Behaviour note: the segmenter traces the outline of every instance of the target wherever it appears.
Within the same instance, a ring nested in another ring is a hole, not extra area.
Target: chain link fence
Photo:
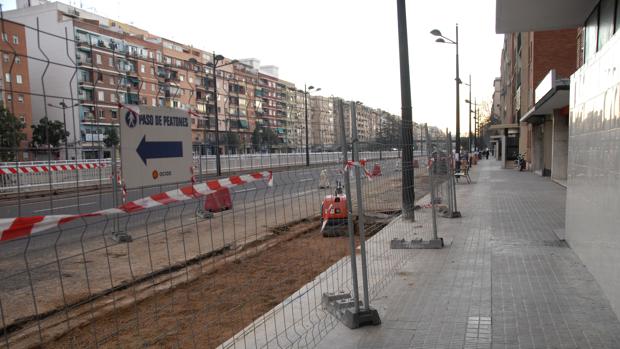
[[[75,28],[52,33],[41,28],[38,17],[24,24],[1,18],[2,31],[33,40],[28,49],[10,42],[1,43],[3,73],[12,77],[2,85],[3,118],[10,114],[31,126],[24,139],[13,131],[11,142],[0,144],[0,187],[0,348],[126,348],[149,347],[181,348],[312,347],[340,321],[324,300],[348,294],[366,308],[410,257],[406,250],[391,248],[393,239],[430,240],[437,237],[437,221],[430,218],[453,194],[450,142],[436,128],[432,136],[418,125],[414,133],[413,162],[402,164],[402,130],[397,118],[354,103],[344,105],[342,99],[313,96],[288,84],[231,61],[218,67],[217,55],[182,60],[148,42],[140,47],[109,30],[64,14]],[[193,175],[178,183],[125,188],[122,179],[123,164],[115,162],[116,150],[133,152],[113,137],[122,103],[185,109],[192,124]],[[404,193],[413,195],[419,207],[413,229],[403,229],[402,206]],[[413,185],[403,189],[403,175],[413,170]],[[328,207],[346,191],[345,207]],[[42,75],[26,79],[23,70],[25,65]],[[18,73],[23,81],[41,81],[40,87],[17,83]],[[67,122],[36,124],[43,119]]]

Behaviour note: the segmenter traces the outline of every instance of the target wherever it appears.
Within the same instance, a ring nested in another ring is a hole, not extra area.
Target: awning
[[[570,83],[569,79],[555,79],[555,73],[552,69],[544,80],[543,79],[536,89],[535,94],[536,102],[533,108],[526,113],[520,120],[520,122],[535,123],[539,123],[544,121],[544,116],[552,114],[555,109],[560,109],[569,105],[569,93]]]
[[[597,0],[496,0],[496,33],[522,32],[551,30],[575,28],[583,26],[587,17],[592,11],[598,2]]]

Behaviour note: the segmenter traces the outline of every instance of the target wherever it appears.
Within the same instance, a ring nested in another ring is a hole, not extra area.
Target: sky
[[[401,108],[396,0],[211,0],[201,1],[179,0],[63,0],[63,2],[145,29],[154,34],[220,54],[232,59],[257,58],[265,65],[275,65],[279,67],[280,78],[301,86],[305,83],[322,89],[321,94],[327,96],[333,95],[362,102],[366,105],[400,115]],[[495,34],[495,0],[431,0],[406,2],[412,96],[413,121],[455,130],[455,45],[435,43],[436,38],[428,33],[433,29],[438,29],[450,39],[455,39],[455,24],[459,25],[460,73],[461,81],[467,82],[471,73],[472,99],[490,101],[493,93],[493,79],[499,75],[502,36]],[[461,133],[465,133],[468,126],[468,105],[464,102],[469,96],[469,87],[461,84]],[[0,0],[5,10],[15,8],[15,0]]]

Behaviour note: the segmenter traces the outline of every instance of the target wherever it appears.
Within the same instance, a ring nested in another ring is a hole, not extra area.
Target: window
[[[23,83],[22,76],[23,75],[17,74],[16,77],[16,82],[17,84],[21,84]]]
[[[5,73],[5,82],[10,83],[11,81],[11,77],[10,73]]]
[[[9,55],[5,53],[3,55],[3,61],[4,63],[8,63],[9,61]]]
[[[22,94],[18,94],[18,101],[19,103],[23,103],[24,101],[24,95]]]
[[[112,67],[114,66],[114,61],[112,57],[109,57],[108,64],[111,68]]]
[[[97,111],[97,115],[99,118],[103,118],[104,116],[104,111],[102,109],[98,109]]]
[[[15,59],[15,64],[20,64],[21,62],[21,58],[18,56],[16,56]]]
[[[114,77],[110,77],[109,81],[110,85],[115,85],[115,81]]]
[[[598,6],[587,20],[585,25],[584,56],[586,62],[595,54],[597,50],[598,28]]]
[[[155,84],[151,84],[151,91],[155,92],[156,88],[155,90]]]
[[[104,101],[105,99],[105,95],[104,91],[98,91],[98,100],[100,101]]]
[[[146,89],[146,84],[148,83],[141,83],[140,86],[141,84],[141,89],[144,90]]]
[[[191,77],[189,77],[188,80],[190,84],[193,83],[193,78]]]
[[[614,26],[615,4],[615,0],[601,0],[599,7],[600,16],[599,19],[598,44],[598,49],[601,49],[609,40],[614,32]]]
[[[19,43],[19,37],[17,35],[13,35],[12,37],[13,41],[13,44],[18,45]]]
[[[145,65],[143,64],[142,63],[140,69],[141,73],[145,73]]]
[[[184,81],[185,78],[184,75],[179,75],[179,79],[181,82]]]
[[[21,123],[25,123],[25,118],[24,114],[20,114],[19,117],[19,119]]]
[[[152,98],[152,106],[156,106],[156,99],[154,98]]]
[[[152,66],[150,69],[150,74],[153,76],[155,74],[154,69]]]
[[[117,110],[111,110],[111,118],[116,119],[117,117]]]
[[[96,54],[96,63],[98,64],[102,64],[102,58],[100,54]]]
[[[99,72],[97,72],[97,81],[102,82],[103,82],[103,73]]]
[[[117,101],[116,94],[114,93],[110,93],[110,100],[112,103],[116,103]]]
[[[12,94],[7,94],[7,101],[10,101],[8,102],[12,101]]]
[[[6,33],[2,33],[2,38],[4,42],[8,42],[8,34]]]

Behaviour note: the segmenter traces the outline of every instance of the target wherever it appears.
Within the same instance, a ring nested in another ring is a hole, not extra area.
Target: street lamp
[[[475,102],[477,101],[471,102],[471,96],[470,94],[470,99],[466,99],[465,102],[470,105],[469,110],[470,119],[469,122],[470,129],[469,133],[470,143],[469,151],[473,151],[472,150],[471,144],[472,146],[471,137],[471,115],[473,111],[474,113],[474,149],[476,140],[475,135],[475,129],[476,125],[475,122],[477,114],[477,108],[478,104]],[[474,109],[476,110],[472,110],[472,107],[476,108]]]
[[[213,92],[215,107],[215,121],[216,149],[216,170],[217,176],[221,176],[220,148],[219,135],[219,115],[218,111],[217,90],[217,78],[216,69],[229,65],[234,64],[239,61],[235,59],[227,63],[218,65],[219,62],[223,62],[225,59],[225,57],[221,55],[217,55],[213,51],[213,62],[206,63],[206,66],[213,68],[214,89]],[[206,138],[205,140],[205,147],[206,145]]]
[[[310,162],[309,141],[309,132],[308,117],[307,98],[308,94],[313,90],[317,92],[321,90],[321,88],[315,88],[313,85],[307,86],[304,84],[304,99],[305,121],[305,134],[306,148],[305,146],[306,154],[306,166],[310,166]]]
[[[474,111],[474,136],[473,134],[474,140],[473,142],[474,146],[474,150],[478,149],[477,144],[477,138],[478,118],[479,120],[478,111],[478,105],[475,100],[473,103],[469,100],[466,100],[466,103],[470,104],[470,115],[472,111],[473,113]],[[472,110],[472,105],[476,109]]]
[[[74,104],[70,106],[65,103],[64,99],[58,104],[61,106],[57,106],[50,103],[46,104],[50,107],[52,107],[58,109],[62,109],[63,115],[63,124],[65,139],[65,160],[68,160],[69,156],[68,155],[68,140],[66,136],[67,131],[66,126],[66,114],[65,110],[79,105],[79,103]]]
[[[471,120],[472,119],[471,112],[471,106],[470,104],[469,113],[469,119],[468,138],[468,150],[471,151],[472,147]],[[471,99],[471,92],[472,88],[471,79],[471,74],[469,74],[469,83],[464,83],[465,85],[469,87],[469,99],[466,99],[466,103],[470,103]]]
[[[458,23],[456,26],[456,39],[454,40],[448,38],[442,35],[441,31],[434,29],[429,33],[435,36],[439,36],[435,41],[439,43],[454,44],[456,47],[456,80],[455,78],[456,86],[456,152],[459,156],[460,160],[460,86],[459,86],[462,82],[459,76],[459,57],[458,34]]]

